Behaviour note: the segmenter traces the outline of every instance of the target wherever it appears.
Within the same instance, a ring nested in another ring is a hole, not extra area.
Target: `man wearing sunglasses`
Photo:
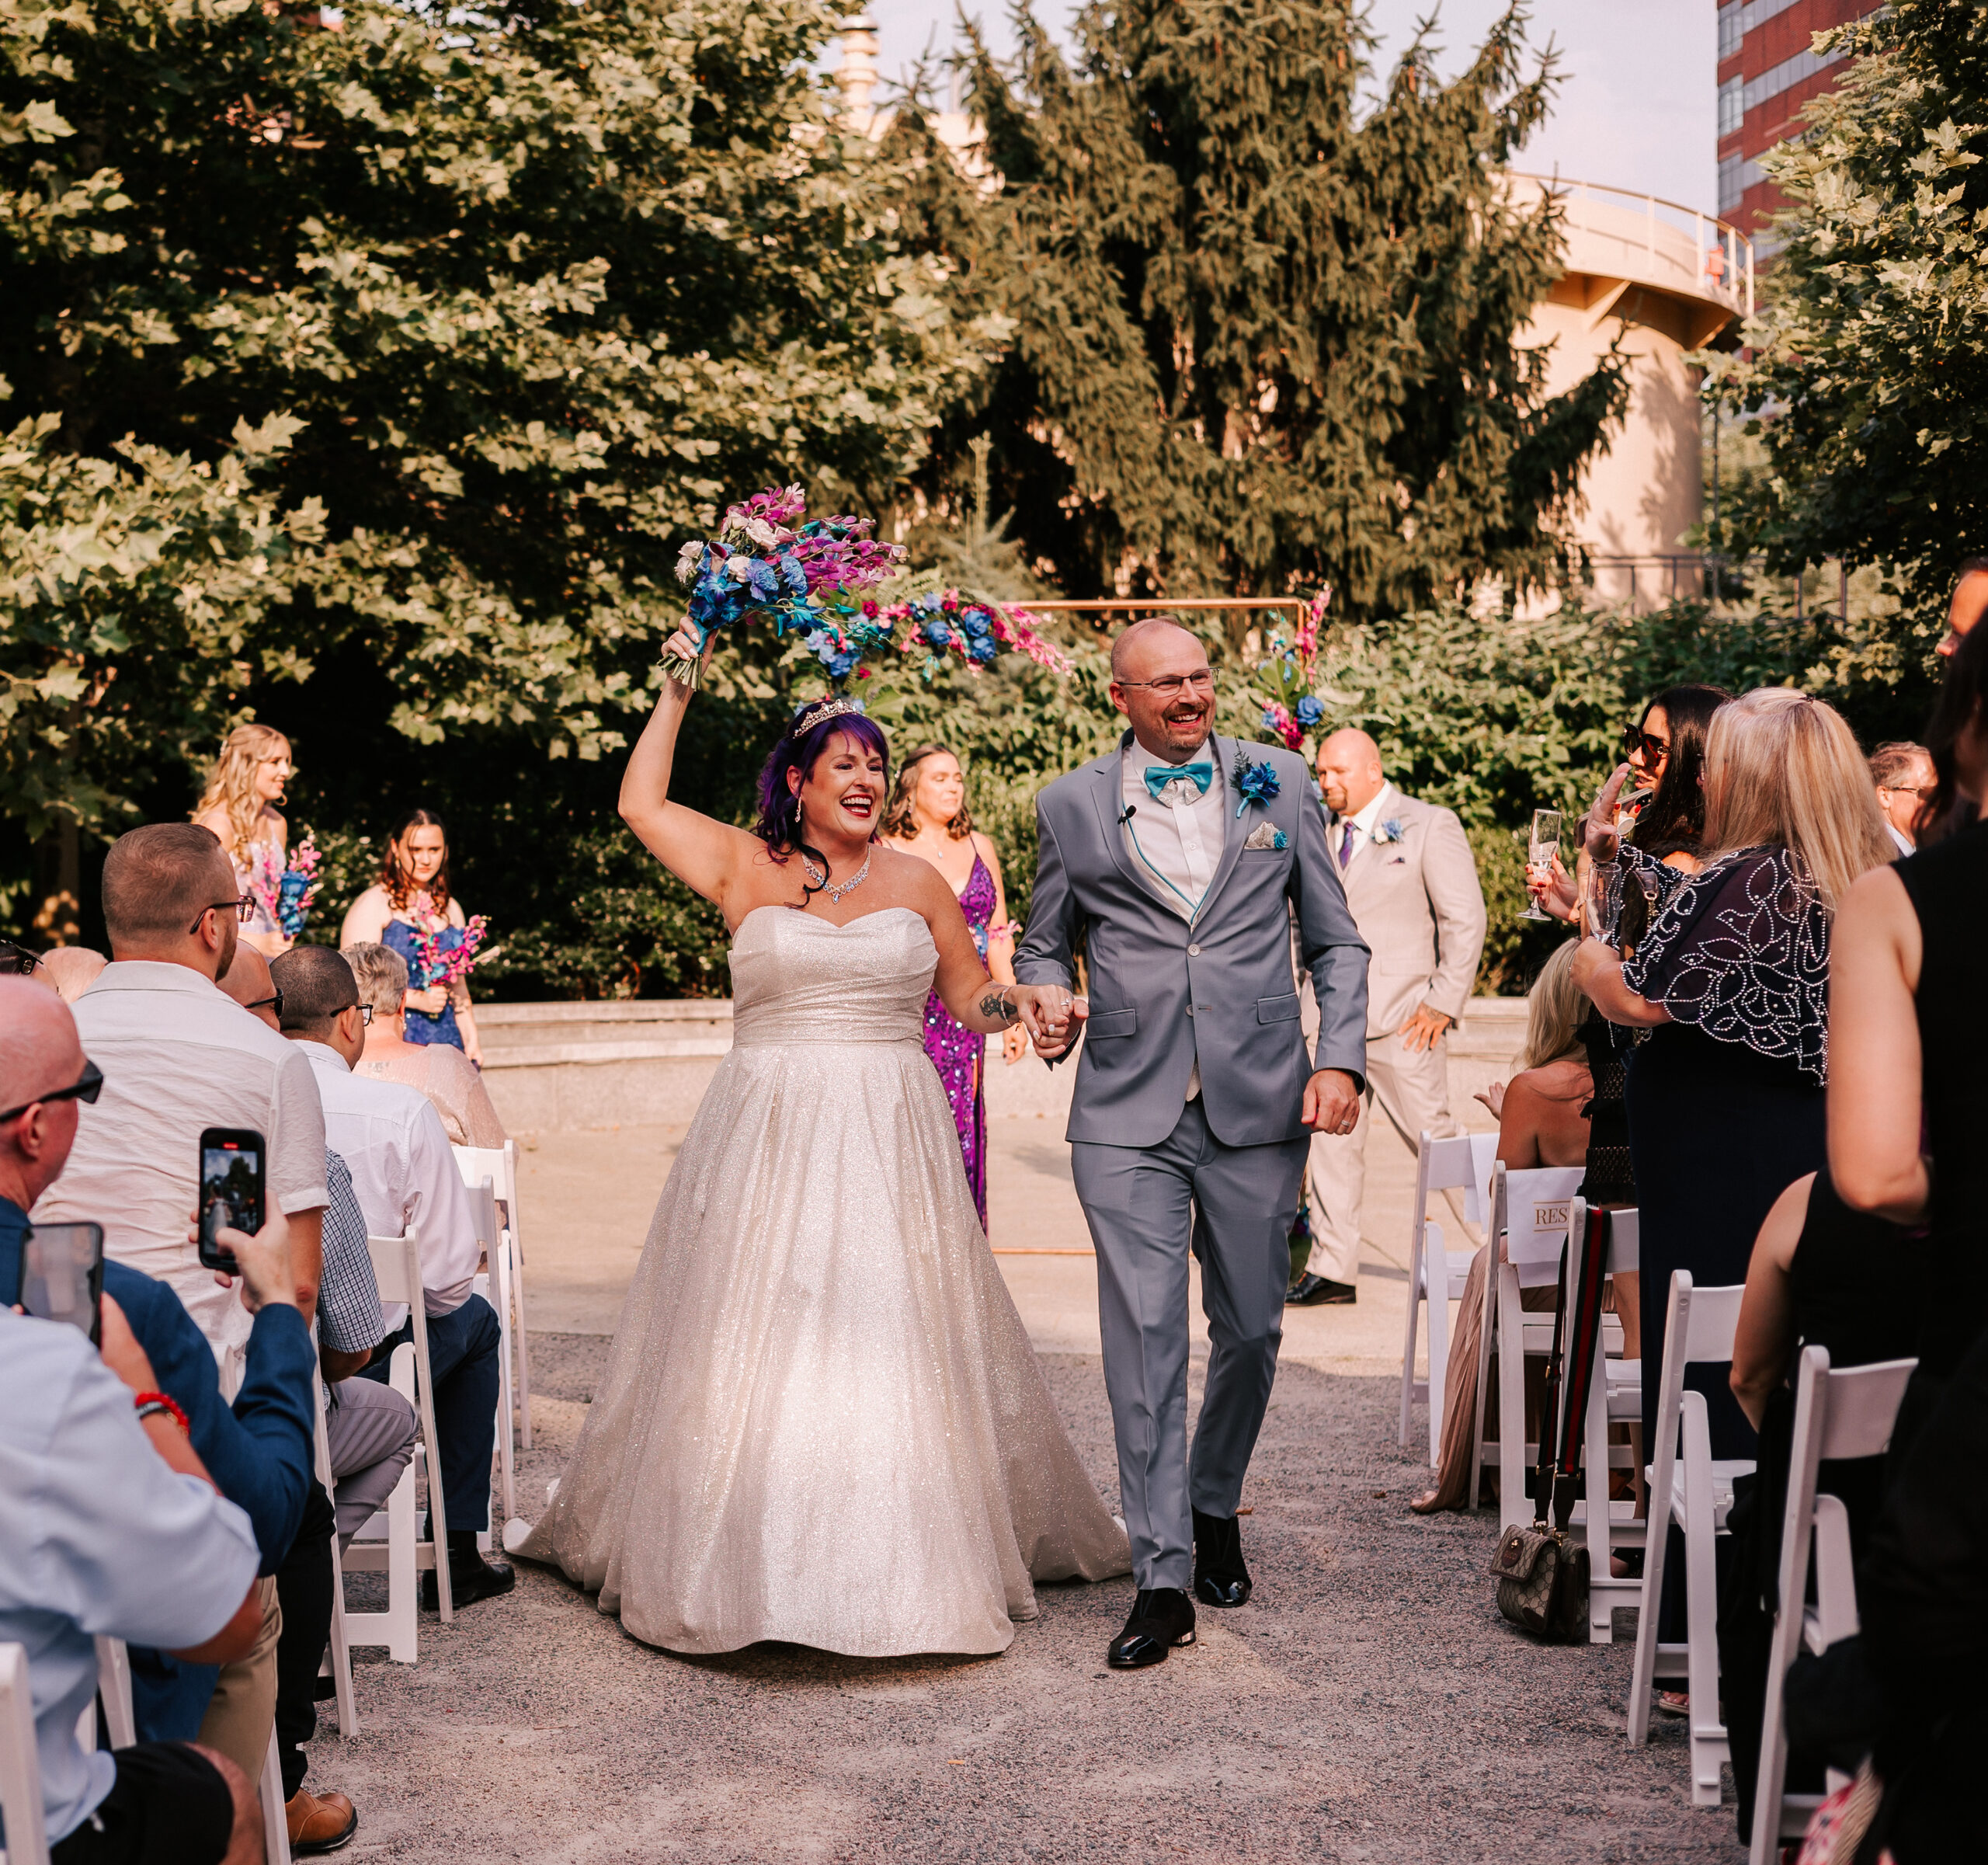
[[[238,1390],[252,1320],[236,1288],[219,1286],[188,1240],[188,1218],[197,1206],[198,1138],[206,1127],[250,1128],[266,1137],[269,1206],[289,1218],[298,1306],[308,1320],[315,1308],[322,1210],[327,1201],[323,1115],[309,1066],[278,1035],[214,987],[235,956],[241,906],[229,858],[210,832],[189,823],[159,823],[128,831],[108,851],[101,896],[113,959],[74,1007],[79,1037],[105,1077],[100,1094],[84,1106],[66,1171],[35,1208],[36,1221],[98,1221],[104,1226],[106,1255],[171,1286],[217,1354],[224,1397]]]

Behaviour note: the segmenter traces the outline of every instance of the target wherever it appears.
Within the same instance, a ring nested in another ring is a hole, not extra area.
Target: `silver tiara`
[[[802,736],[829,719],[850,715],[864,715],[865,709],[860,700],[846,695],[832,695],[805,710],[799,711],[790,730],[795,737]]]

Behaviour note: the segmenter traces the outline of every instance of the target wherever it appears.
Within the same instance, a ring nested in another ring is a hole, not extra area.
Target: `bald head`
[[[78,1121],[77,1102],[73,1099],[49,1102],[40,1098],[76,1083],[83,1071],[84,1056],[70,1010],[61,997],[28,979],[0,976],[0,1112],[23,1109],[0,1126],[0,1195],[30,1209],[43,1189],[58,1176],[74,1141]]]
[[[276,1031],[280,1028],[273,1000],[277,993],[267,959],[257,948],[244,943],[239,945],[226,976],[217,982],[222,992]]]
[[[1112,647],[1110,698],[1115,708],[1126,714],[1136,741],[1154,757],[1177,764],[1189,760],[1205,742],[1213,723],[1214,684],[1205,649],[1198,638],[1170,618],[1153,617],[1135,622],[1120,632]]]
[[[1320,746],[1318,758],[1319,778],[1328,808],[1336,816],[1347,817],[1358,814],[1379,793],[1385,781],[1378,744],[1370,735],[1357,728],[1344,728],[1329,735]]]
[[[72,1003],[88,990],[108,962],[104,955],[92,948],[79,946],[55,947],[43,953],[36,976],[66,1002]]]

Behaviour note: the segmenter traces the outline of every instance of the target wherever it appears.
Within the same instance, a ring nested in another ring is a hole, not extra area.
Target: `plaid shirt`
[[[338,1352],[370,1351],[383,1340],[386,1332],[375,1278],[367,1247],[367,1227],[346,1162],[337,1153],[326,1150],[326,1170],[329,1199],[322,1224],[322,1261],[318,1310],[320,1345]]]

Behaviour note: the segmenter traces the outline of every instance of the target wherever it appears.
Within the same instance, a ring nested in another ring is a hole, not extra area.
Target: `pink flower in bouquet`
[[[417,934],[416,955],[425,976],[417,989],[440,985],[450,989],[462,981],[474,967],[477,952],[487,938],[488,921],[484,915],[471,916],[464,927],[457,929],[434,909],[432,898],[425,891],[415,893],[408,910]]]

